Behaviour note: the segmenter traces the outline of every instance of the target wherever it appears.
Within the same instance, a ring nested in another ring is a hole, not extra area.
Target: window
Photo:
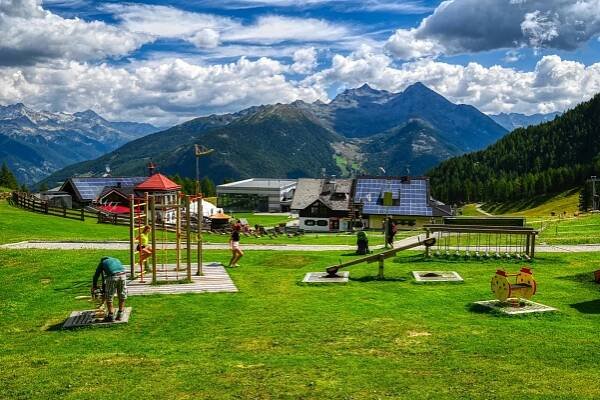
[[[324,220],[318,220],[317,223],[317,225],[323,227],[328,226],[328,221]]]
[[[314,226],[316,221],[308,219],[310,220],[305,220],[304,223],[306,226]]]

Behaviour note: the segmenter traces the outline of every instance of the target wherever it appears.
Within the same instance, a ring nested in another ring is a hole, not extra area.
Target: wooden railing
[[[13,192],[9,200],[12,205],[18,207],[34,212],[49,215],[70,219],[84,221],[86,216],[96,218],[96,214],[91,214],[83,209],[70,209],[66,207],[60,207],[50,206],[47,201],[43,201],[29,193],[19,192]]]

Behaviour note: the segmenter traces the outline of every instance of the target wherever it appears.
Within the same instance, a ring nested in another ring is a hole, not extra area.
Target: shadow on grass
[[[569,305],[571,307],[577,310],[578,312],[586,314],[600,314],[600,299],[595,299],[597,300],[588,301]]]
[[[466,306],[467,310],[474,313],[484,314],[499,315],[500,313],[488,307],[486,307],[480,304],[471,303]]]
[[[54,332],[63,330],[63,325],[65,321],[61,321],[61,322],[45,327],[45,329],[43,330],[50,332]]]
[[[558,277],[558,279],[565,280],[582,283],[591,284],[595,284],[594,278],[594,274],[591,272],[589,273],[583,273],[572,275]]]

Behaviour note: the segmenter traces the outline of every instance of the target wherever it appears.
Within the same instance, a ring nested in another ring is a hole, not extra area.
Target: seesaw
[[[379,265],[378,279],[384,279],[384,260],[395,256],[398,252],[422,246],[426,246],[428,248],[434,245],[436,242],[436,238],[428,238],[423,240],[418,239],[412,243],[410,243],[400,247],[391,249],[380,253],[371,255],[343,263],[331,266],[326,269],[326,278],[339,278],[338,272],[340,269],[363,263],[372,263],[377,261]]]

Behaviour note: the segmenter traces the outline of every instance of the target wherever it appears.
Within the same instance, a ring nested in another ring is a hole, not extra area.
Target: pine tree
[[[204,177],[201,181],[201,190],[202,192],[205,197],[211,197],[216,196],[216,188],[214,182],[208,177]]]
[[[19,185],[16,179],[11,170],[10,170],[7,165],[5,161],[0,168],[0,186],[15,190],[19,189]]]

